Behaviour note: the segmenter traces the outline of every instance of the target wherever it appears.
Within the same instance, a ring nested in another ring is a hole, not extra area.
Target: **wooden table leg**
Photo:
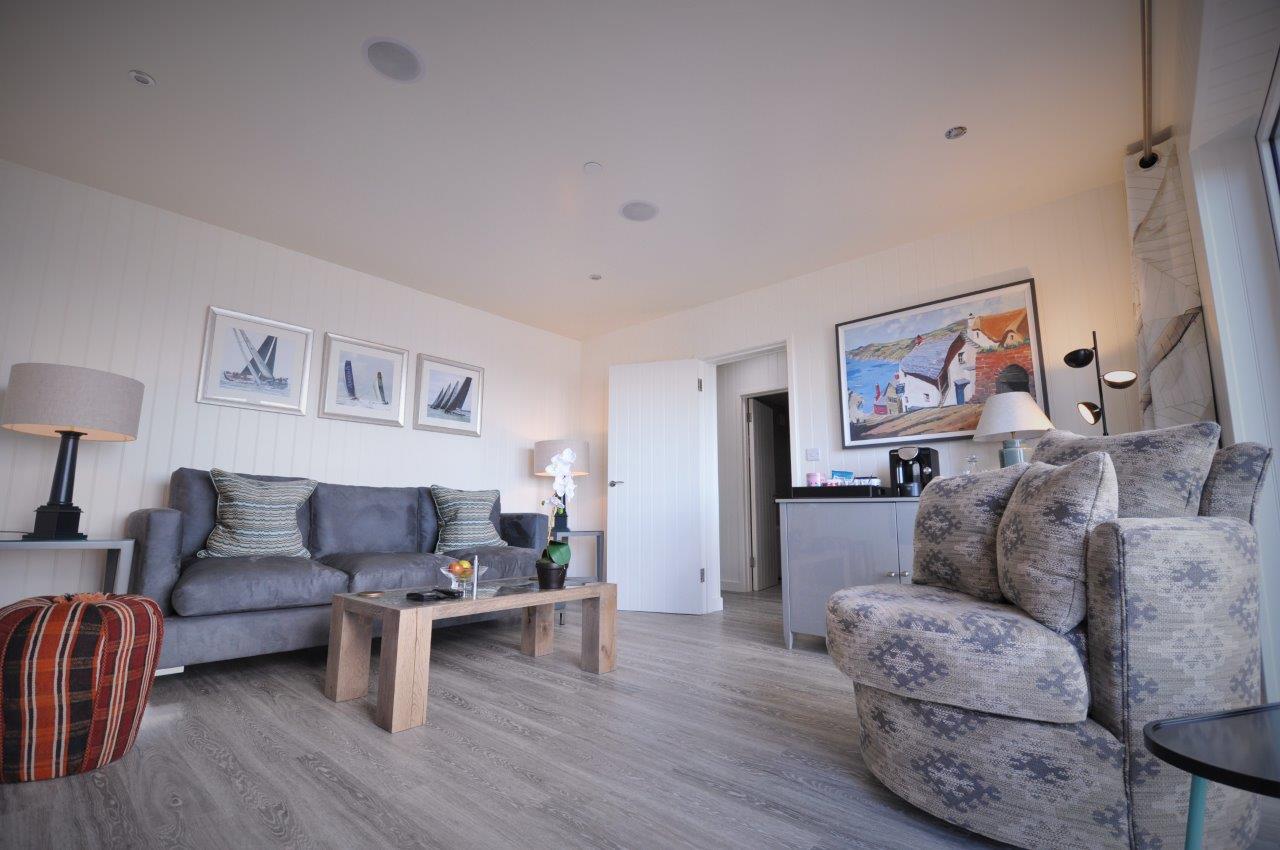
[[[331,612],[331,624],[325,686],[325,695],[333,701],[344,701],[361,697],[367,693],[369,685],[369,670],[372,630],[372,621],[370,617],[353,613],[345,609],[340,598],[335,598]]]
[[[376,715],[378,725],[390,732],[398,732],[424,724],[426,720],[432,624],[431,617],[420,616],[417,609],[391,609],[384,612],[379,674],[379,692]]]
[[[523,609],[523,622],[521,650],[524,654],[537,657],[551,653],[553,645],[553,630],[554,604],[548,605],[530,606]]]
[[[615,652],[616,630],[616,585],[605,584],[600,587],[600,597],[582,599],[583,610],[581,667],[589,672],[604,673],[614,671],[616,664]]]

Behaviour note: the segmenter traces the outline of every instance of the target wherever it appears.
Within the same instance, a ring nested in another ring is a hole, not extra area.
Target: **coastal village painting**
[[[997,392],[1028,391],[1047,412],[1033,280],[1027,280],[842,324],[836,327],[845,447],[859,447],[921,438],[937,440],[972,436],[986,399]]]

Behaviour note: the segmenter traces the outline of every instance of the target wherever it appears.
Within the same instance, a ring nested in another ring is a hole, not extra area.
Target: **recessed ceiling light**
[[[422,75],[422,63],[414,50],[402,42],[389,38],[373,38],[366,41],[363,46],[364,55],[371,67],[382,76],[400,82],[413,82]]]
[[[594,281],[599,281],[602,279],[602,275],[597,273],[593,273],[588,275],[588,279]]]
[[[649,202],[637,200],[633,200],[622,205],[620,209],[620,214],[625,218],[632,221],[642,222],[652,220],[658,213],[658,208],[653,204]]]
[[[944,137],[948,140],[954,140],[963,137],[967,132],[967,127],[962,125],[958,125],[948,128],[944,133]]]
[[[155,79],[149,74],[144,71],[133,69],[127,72],[132,80],[139,85],[144,86],[151,86],[155,85]]]
[[[603,166],[601,163],[594,161],[588,161],[583,164],[582,169],[584,173],[590,175],[599,173],[603,170]]]

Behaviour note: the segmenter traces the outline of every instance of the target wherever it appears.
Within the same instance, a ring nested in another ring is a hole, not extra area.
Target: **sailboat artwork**
[[[319,416],[395,426],[404,426],[404,384],[408,361],[407,351],[371,342],[325,333],[323,392]]]
[[[472,378],[433,372],[431,386],[436,387],[438,374],[442,384],[428,404],[427,415],[432,418],[443,419],[465,423],[470,422],[471,414],[470,402],[472,382]]]
[[[420,354],[418,361],[418,386],[414,428],[479,437],[484,378],[483,368]]]
[[[343,350],[340,355],[342,366],[339,386],[335,388],[335,403],[344,406],[380,410],[388,408],[391,403],[386,390],[384,375],[394,372],[395,364],[391,359],[367,353]]]
[[[311,329],[210,305],[208,309],[196,402],[305,416],[309,381],[313,334]]]
[[[275,375],[278,340],[275,335],[266,335],[262,343],[255,348],[246,330],[240,328],[232,328],[232,335],[239,352],[245,360],[245,365],[240,370],[223,370],[220,383],[225,388],[247,388],[260,392],[283,395],[287,395],[289,391],[289,378]]]

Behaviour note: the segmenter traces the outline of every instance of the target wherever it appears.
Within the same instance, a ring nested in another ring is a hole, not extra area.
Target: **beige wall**
[[[119,536],[131,509],[165,504],[168,474],[177,466],[218,467],[245,472],[310,476],[328,482],[399,485],[439,483],[462,487],[498,487],[508,510],[538,510],[547,485],[530,474],[532,443],[539,439],[571,436],[577,421],[580,343],[150,206],[0,161],[0,390],[13,362],[52,361],[105,369],[136,377],[146,385],[139,440],[128,444],[85,444],[81,449],[75,501],[86,511],[82,528],[94,536]],[[476,438],[316,418],[323,332],[327,330],[480,365],[487,370],[482,438]],[[295,416],[196,404],[195,391],[206,309],[211,304],[300,324],[316,331],[307,416]],[[32,509],[47,499],[57,441],[0,431],[0,529],[29,529]],[[25,595],[98,588],[99,557],[0,555],[0,605]]]
[[[1062,427],[1083,432],[1099,431],[1084,424],[1074,411],[1074,401],[1096,397],[1092,370],[1070,370],[1060,360],[1066,351],[1089,343],[1089,331],[1098,330],[1104,363],[1110,368],[1133,368],[1135,335],[1123,188],[1117,183],[824,269],[744,294],[587,340],[583,356],[583,422],[601,473],[584,480],[577,517],[603,523],[603,481],[607,479],[607,373],[610,364],[691,357],[720,361],[730,354],[784,342],[789,346],[789,389],[791,394],[793,479],[803,478],[805,448],[821,449],[823,469],[838,468],[887,476],[887,447],[847,450],[841,448],[834,331],[835,323],[1029,277],[1036,279],[1051,416]],[[967,454],[977,451],[987,466],[997,465],[995,447],[966,440],[938,443],[944,474],[958,473]],[[1110,392],[1108,412],[1115,432],[1137,428],[1137,399],[1132,392]]]

